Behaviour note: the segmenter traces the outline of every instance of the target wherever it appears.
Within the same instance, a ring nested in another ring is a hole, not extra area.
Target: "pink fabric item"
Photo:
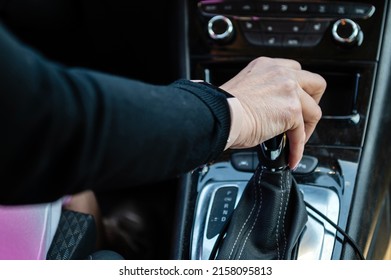
[[[54,236],[60,218],[62,201],[58,201],[53,203],[21,206],[0,206],[0,260],[39,260],[46,259],[46,255]]]

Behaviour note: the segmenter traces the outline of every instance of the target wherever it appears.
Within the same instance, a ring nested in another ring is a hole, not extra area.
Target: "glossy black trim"
[[[353,198],[350,217],[348,224],[348,233],[355,238],[364,249],[364,253],[368,259],[384,255],[386,249],[388,244],[383,244],[383,246],[376,246],[377,241],[376,229],[383,211],[383,207],[387,205],[390,195],[391,179],[391,163],[390,159],[391,151],[390,147],[391,139],[390,126],[391,128],[391,77],[390,73],[391,55],[389,51],[391,48],[391,29],[390,6],[385,10],[387,11],[385,27],[382,31],[384,35],[382,43],[378,69],[375,81],[374,97],[371,106],[368,126],[358,172],[355,195]],[[344,259],[351,259],[353,254],[350,248],[346,247],[342,257]],[[382,230],[388,230],[384,234],[391,235],[390,229],[386,227]],[[374,250],[375,246],[378,250]]]

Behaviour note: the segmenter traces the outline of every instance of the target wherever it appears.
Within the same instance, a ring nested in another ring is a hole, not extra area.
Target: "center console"
[[[321,74],[327,80],[327,89],[320,104],[324,115],[306,146],[304,156],[299,166],[293,173],[306,202],[319,211],[321,215],[308,208],[309,218],[305,233],[300,243],[298,259],[348,259],[358,257],[351,246],[337,228],[349,232],[355,197],[360,196],[362,190],[357,187],[359,172],[368,133],[368,127],[381,52],[385,20],[389,1],[385,0],[337,1],[304,1],[288,0],[282,1],[242,0],[187,0],[184,9],[186,22],[183,71],[185,78],[201,79],[219,86],[239,72],[249,61],[260,56],[288,58],[298,60],[304,69]],[[178,230],[178,236],[181,241],[175,253],[175,258],[186,259],[207,259],[225,222],[234,209],[258,162],[255,150],[228,150],[215,162],[200,167],[183,178],[183,198],[182,213],[179,218],[182,226]],[[366,239],[358,234],[356,237],[364,254],[369,257],[374,250]],[[388,225],[384,231],[389,231]]]

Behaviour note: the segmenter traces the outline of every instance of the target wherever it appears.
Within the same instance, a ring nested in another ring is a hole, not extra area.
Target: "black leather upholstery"
[[[255,173],[247,185],[245,190],[233,215],[224,239],[217,253],[217,259],[237,259],[254,260],[258,259],[271,260],[278,260],[282,259],[287,260],[296,259],[299,239],[303,232],[308,218],[302,194],[299,190],[290,170],[286,168],[283,170],[273,172],[264,168],[258,167]]]

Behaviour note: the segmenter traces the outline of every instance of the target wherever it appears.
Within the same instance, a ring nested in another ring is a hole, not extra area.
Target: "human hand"
[[[241,128],[238,136],[229,148],[248,148],[253,147],[275,136],[285,132],[289,140],[290,153],[289,158],[289,166],[294,169],[302,158],[305,144],[309,139],[321,117],[322,113],[318,104],[326,88],[326,81],[319,75],[302,69],[300,64],[296,61],[288,59],[261,57],[252,61],[234,77],[220,87],[237,98],[241,105],[241,110],[231,109],[231,119],[241,118]]]

